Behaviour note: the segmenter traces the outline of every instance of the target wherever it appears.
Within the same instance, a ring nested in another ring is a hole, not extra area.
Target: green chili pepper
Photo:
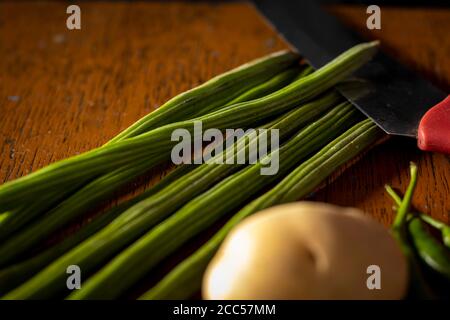
[[[450,280],[450,251],[439,243],[426,229],[426,227],[421,219],[414,216],[408,224],[408,229],[413,243],[420,257],[429,267]]]
[[[420,218],[428,224],[437,229],[441,232],[441,234],[442,240],[445,246],[450,249],[450,226],[440,221],[434,220],[431,216],[423,214],[420,214]]]
[[[429,225],[436,226],[443,229],[442,225],[449,227],[444,224],[435,220],[431,217],[423,214],[411,214],[408,218],[407,224],[410,238],[419,256],[423,262],[433,270],[450,279],[450,251],[434,238],[427,230],[423,221],[428,221]],[[401,204],[402,200],[389,185],[385,187],[387,191],[395,201],[397,205]]]

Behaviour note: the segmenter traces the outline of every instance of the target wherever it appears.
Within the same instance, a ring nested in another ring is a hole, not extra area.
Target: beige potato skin
[[[408,277],[406,261],[397,244],[387,229],[356,209],[339,207],[323,203],[309,202],[297,202],[266,209],[246,219],[231,231],[206,270],[203,281],[203,296],[207,299],[400,299],[406,294]],[[378,265],[381,270],[381,290],[369,290],[366,283],[369,275],[366,268],[371,265]]]

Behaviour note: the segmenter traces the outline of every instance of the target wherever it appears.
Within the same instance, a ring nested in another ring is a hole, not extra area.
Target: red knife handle
[[[450,154],[450,94],[442,101],[427,111],[421,120],[418,129],[418,147],[422,150]]]

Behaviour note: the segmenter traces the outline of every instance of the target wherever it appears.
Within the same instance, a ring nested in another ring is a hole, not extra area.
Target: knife
[[[438,152],[450,154],[450,96],[435,87],[385,54],[380,52],[368,63],[355,73],[356,78],[363,79],[364,90],[355,90],[354,86],[338,85],[338,90],[360,110],[371,119],[388,134],[418,138],[418,146],[421,150]],[[320,7],[320,1],[306,0],[299,1],[279,0],[275,1],[267,0],[257,0],[253,2],[256,7],[289,43],[297,51],[315,68],[319,68],[347,49],[363,41]]]

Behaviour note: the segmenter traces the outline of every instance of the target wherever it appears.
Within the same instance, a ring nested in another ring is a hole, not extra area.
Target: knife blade
[[[423,150],[450,153],[450,96],[437,88],[384,53],[380,52],[375,58],[355,73],[355,77],[360,80],[357,86],[341,85],[337,89],[360,110],[371,119],[388,134],[419,138],[418,145]],[[323,10],[320,6],[320,1],[306,0],[299,1],[279,0],[275,1],[267,0],[256,0],[254,3],[256,7],[285,39],[297,51],[315,68],[321,67],[347,49],[364,41],[343,25],[334,17]]]

